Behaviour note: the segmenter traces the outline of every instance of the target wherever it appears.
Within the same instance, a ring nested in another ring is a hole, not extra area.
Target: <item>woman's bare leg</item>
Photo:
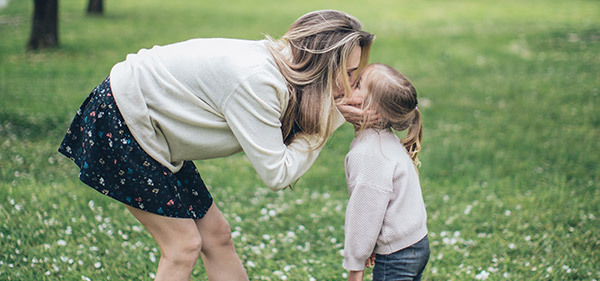
[[[245,280],[249,280],[246,272],[237,254],[232,240],[230,227],[217,206],[213,203],[203,218],[199,220],[195,220],[198,229],[202,238],[202,246],[201,255],[209,280],[213,281],[222,280],[230,281]]]
[[[187,219],[173,218],[162,216],[131,207],[126,205],[129,211],[141,222],[154,238],[161,250],[161,256],[156,274],[156,281],[167,280],[190,280],[191,273],[200,253],[202,246],[202,240],[196,224],[193,219]]]

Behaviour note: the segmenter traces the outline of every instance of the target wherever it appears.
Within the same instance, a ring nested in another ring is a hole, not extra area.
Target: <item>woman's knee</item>
[[[211,233],[211,239],[215,244],[220,245],[226,245],[233,244],[232,239],[232,235],[229,223],[225,220],[220,221],[217,225],[216,224],[210,233]]]
[[[189,263],[194,264],[198,258],[200,254],[202,247],[202,239],[199,234],[186,237],[181,239],[168,244],[161,247],[161,258],[163,258],[174,263],[187,264]]]
[[[209,210],[204,218],[196,221],[198,229],[203,239],[203,249],[210,248],[214,246],[228,246],[233,244],[230,226],[227,221],[215,205],[213,205]]]

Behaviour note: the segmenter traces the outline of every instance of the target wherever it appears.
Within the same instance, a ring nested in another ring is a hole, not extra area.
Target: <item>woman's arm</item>
[[[266,186],[274,190],[285,188],[307,171],[317,158],[322,148],[312,149],[323,140],[317,136],[299,137],[290,144],[286,146],[283,141],[280,120],[284,106],[284,100],[287,96],[285,85],[278,87],[275,82],[268,83],[269,79],[258,73],[252,77],[254,83],[247,82],[242,84],[230,97],[224,104],[222,111],[229,127],[249,160]],[[340,125],[344,122],[342,114],[337,114],[331,118],[335,118],[335,125]]]

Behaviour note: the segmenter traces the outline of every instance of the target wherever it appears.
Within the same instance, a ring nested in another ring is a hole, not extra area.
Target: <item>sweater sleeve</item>
[[[286,147],[283,141],[280,118],[282,114],[282,110],[287,104],[287,91],[278,87],[276,83],[269,83],[267,78],[266,82],[242,84],[232,95],[225,104],[223,111],[228,124],[249,160],[266,186],[274,190],[279,190],[289,185],[307,171],[316,159],[321,149],[311,151],[309,148],[320,141],[318,137],[308,138],[299,138]],[[333,118],[344,120],[340,113]],[[340,126],[344,121],[336,122],[336,128]],[[254,79],[263,81],[258,78]]]
[[[392,195],[392,176],[389,171],[390,169],[384,165],[373,155],[364,155],[349,154],[346,164],[347,179],[350,196],[346,209],[345,226],[345,246],[343,267],[347,270],[352,270],[357,271],[364,270],[366,260],[373,252],[382,227],[388,204]]]

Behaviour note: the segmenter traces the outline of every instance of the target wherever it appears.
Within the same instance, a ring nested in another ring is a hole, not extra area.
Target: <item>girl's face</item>
[[[354,85],[353,90],[350,97],[353,98],[359,98],[366,99],[368,92],[367,86],[369,81],[370,75],[372,71],[372,67],[368,67],[366,68],[365,68],[357,79],[357,81],[354,81]]]
[[[352,84],[355,75],[360,63],[361,53],[362,50],[360,46],[355,46],[350,53],[349,58],[348,56],[346,67],[348,74],[350,78],[350,83]],[[344,95],[344,90],[343,86],[334,87],[334,98],[338,98]],[[343,78],[341,73],[338,74],[336,85],[343,85]]]

